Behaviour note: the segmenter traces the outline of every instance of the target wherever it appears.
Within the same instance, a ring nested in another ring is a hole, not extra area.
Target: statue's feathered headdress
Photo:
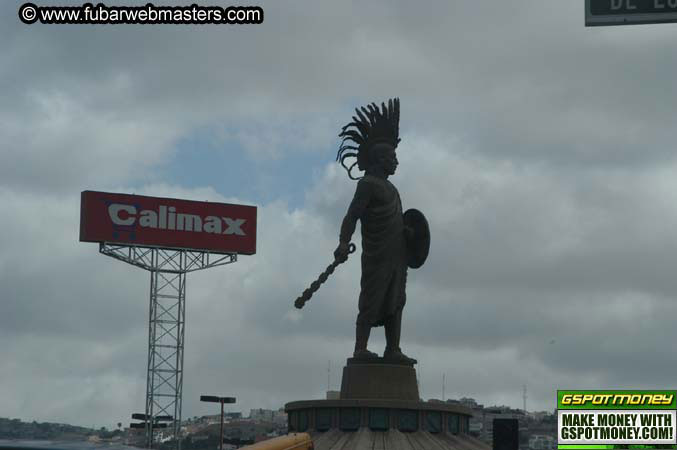
[[[352,117],[353,121],[344,126],[339,136],[343,139],[337,154],[337,159],[347,171],[350,178],[356,180],[351,173],[356,164],[359,170],[365,170],[369,160],[369,150],[375,143],[386,142],[396,147],[400,141],[399,134],[399,98],[389,99],[387,107],[383,102],[380,109],[377,104],[373,103],[355,110],[357,115]],[[345,161],[350,158],[357,158],[349,167]]]

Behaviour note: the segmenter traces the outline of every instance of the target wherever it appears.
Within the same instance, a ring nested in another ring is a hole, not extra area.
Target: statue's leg
[[[385,348],[385,354],[397,352],[401,352],[400,345],[401,324],[402,314],[402,310],[398,310],[400,311],[386,319],[385,324],[386,350]]]
[[[371,325],[361,312],[358,316],[356,324],[356,338],[354,354],[354,358],[370,358],[379,356],[374,353],[367,350],[368,339],[369,339],[371,329]]]
[[[385,322],[386,346],[383,357],[389,359],[410,364],[414,364],[418,361],[403,354],[400,348],[400,338],[402,314],[401,308],[397,313],[387,318]]]

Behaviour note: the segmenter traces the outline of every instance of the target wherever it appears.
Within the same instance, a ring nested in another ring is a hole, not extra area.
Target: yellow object
[[[311,437],[308,433],[293,433],[286,436],[283,436],[259,442],[253,445],[242,447],[240,449],[255,450],[313,450],[314,446]]]

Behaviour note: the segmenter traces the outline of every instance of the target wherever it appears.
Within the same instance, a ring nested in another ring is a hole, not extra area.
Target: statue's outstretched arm
[[[335,252],[335,257],[340,259],[347,258],[348,252],[348,247],[353,234],[355,230],[357,221],[362,217],[371,199],[373,188],[372,184],[362,179],[357,184],[356,191],[349,207],[346,215],[343,220],[341,227],[339,241],[339,245]]]

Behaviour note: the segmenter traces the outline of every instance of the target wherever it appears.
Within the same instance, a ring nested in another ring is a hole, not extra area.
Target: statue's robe
[[[358,323],[362,321],[368,322],[372,327],[382,326],[388,318],[399,313],[405,305],[406,299],[405,289],[407,272],[406,255],[406,245],[401,201],[398,191],[390,181],[369,175],[360,180],[351,207],[360,218],[362,238],[362,253],[361,264],[362,268]]]

